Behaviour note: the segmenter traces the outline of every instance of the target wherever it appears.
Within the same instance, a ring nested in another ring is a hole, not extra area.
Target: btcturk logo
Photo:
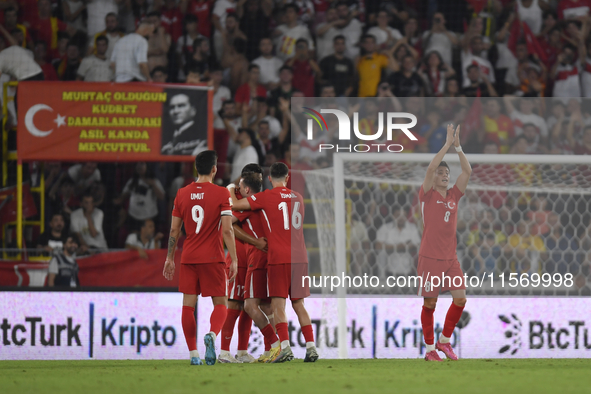
[[[586,324],[586,320],[568,320],[568,325],[557,326],[555,321],[530,320],[523,323],[513,312],[509,315],[498,315],[505,329],[504,335],[510,342],[499,349],[499,354],[504,354],[515,355],[522,346],[522,338],[524,341],[523,346],[529,350],[542,350],[555,352],[576,350],[585,351],[591,350],[591,329]]]
[[[510,317],[503,315],[498,316],[501,321],[506,324],[505,337],[509,339],[511,343],[504,346],[499,349],[500,354],[506,353],[507,351],[511,350],[510,354],[513,355],[521,348],[521,335],[522,324],[518,317],[514,314],[511,314]]]
[[[365,141],[375,141],[381,139],[385,129],[387,140],[390,141],[393,139],[393,130],[401,130],[410,140],[417,141],[417,139],[408,129],[415,127],[417,123],[417,117],[411,113],[399,112],[388,112],[384,115],[383,111],[378,113],[378,127],[375,134],[364,134],[359,131],[359,113],[354,111],[353,118],[353,131],[358,140]],[[313,131],[314,120],[323,132],[328,131],[328,126],[326,121],[322,114],[332,114],[337,117],[338,125],[338,140],[343,141],[351,141],[351,121],[348,115],[343,111],[336,109],[320,109],[320,112],[308,107],[302,107],[306,110],[302,113],[311,117],[307,123],[307,140],[314,140]],[[400,124],[393,123],[395,120],[404,118],[410,119],[410,123]],[[320,144],[320,150],[325,149],[334,149],[335,147],[330,144]],[[368,151],[359,149],[365,149],[356,144],[354,151]],[[351,146],[347,148],[340,146],[336,150],[346,150],[351,151]]]

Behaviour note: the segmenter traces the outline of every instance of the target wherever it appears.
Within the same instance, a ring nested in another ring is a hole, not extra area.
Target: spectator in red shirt
[[[66,31],[72,36],[75,34],[76,29],[68,25],[55,17],[52,17],[51,2],[48,0],[38,0],[38,14],[34,21],[31,22],[31,28],[37,41],[42,40],[46,42],[50,51],[57,49],[58,45],[58,33]]]
[[[176,43],[179,37],[183,34],[182,30],[182,26],[183,16],[180,9],[177,5],[175,0],[166,0],[164,6],[161,11],[161,25],[165,28],[166,32],[170,35],[173,43]]]
[[[305,97],[315,97],[315,79],[321,77],[321,72],[319,67],[315,60],[311,59],[309,55],[309,45],[307,40],[302,38],[296,41],[296,45],[295,56],[287,61],[286,65],[292,68],[293,72],[293,87],[303,93]]]
[[[562,0],[558,2],[557,11],[558,17],[560,20],[575,19],[579,19],[588,16],[591,10],[591,0]]]
[[[263,85],[259,84],[260,74],[260,67],[253,63],[248,66],[248,82],[240,86],[235,93],[235,99],[237,111],[238,113],[242,113],[243,104],[249,107],[253,98],[260,97],[266,97],[267,92]]]
[[[215,1],[211,0],[193,0],[189,1],[185,0],[181,0],[179,5],[182,13],[186,15],[187,14],[192,14],[197,18],[198,22],[199,33],[204,36],[209,38],[211,35],[212,26],[211,19],[211,12]]]
[[[58,78],[54,68],[51,64],[46,62],[47,52],[47,44],[43,41],[39,41],[35,44],[34,51],[34,56],[35,60],[42,70],[46,81],[54,81],[58,80]]]

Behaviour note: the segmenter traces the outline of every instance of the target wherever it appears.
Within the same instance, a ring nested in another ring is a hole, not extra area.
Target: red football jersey
[[[265,233],[262,220],[264,220],[261,211],[245,211],[233,212],[234,216],[236,216],[241,223],[242,229],[250,235],[258,239],[258,238],[263,237]],[[258,249],[254,246],[249,244],[245,244],[247,254],[249,259],[248,268],[251,269],[261,269],[266,268],[267,262],[267,253],[257,253]],[[251,254],[256,257],[253,261]]]
[[[183,246],[183,251],[180,264],[193,264],[219,262],[225,262],[221,220],[222,216],[232,216],[230,192],[225,188],[206,182],[200,183],[194,182],[178,190],[174,203],[172,215],[183,220],[187,236]]]
[[[236,253],[238,261],[238,267],[243,268],[247,268],[248,254],[247,256],[246,244],[242,241],[235,237],[235,243]],[[228,268],[231,263],[231,257],[229,253],[227,253],[225,261]],[[243,198],[238,189],[236,189],[235,194],[238,200]],[[237,217],[236,212],[233,212],[233,215]],[[244,229],[244,225],[240,226]]]
[[[423,187],[420,187],[419,198],[424,228],[419,253],[419,255],[435,259],[443,260],[447,260],[456,258],[456,254],[457,238],[456,238],[458,202],[464,194],[454,185],[451,189],[447,190],[446,198],[442,197],[440,193],[432,189],[425,193]]]
[[[284,187],[278,187],[247,197],[252,210],[261,210],[263,217],[263,229],[268,242],[268,265],[292,263],[308,263],[307,253],[303,235],[304,205],[302,196],[298,193]]]

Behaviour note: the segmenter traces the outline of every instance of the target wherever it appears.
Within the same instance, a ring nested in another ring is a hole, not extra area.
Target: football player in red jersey
[[[222,328],[221,349],[218,361],[225,363],[249,363],[257,361],[254,357],[248,353],[248,346],[252,323],[252,319],[249,314],[244,311],[245,282],[247,269],[247,244],[253,245],[254,249],[267,250],[267,244],[266,238],[257,238],[247,231],[243,230],[237,220],[234,212],[233,219],[233,225],[236,241],[236,249],[238,261],[238,271],[235,282],[228,282],[228,313],[224,324]],[[241,176],[250,173],[255,173],[258,178],[262,181],[263,170],[257,163],[248,164],[242,169]],[[236,357],[232,356],[229,350],[233,334],[235,324],[238,317],[238,352]],[[227,268],[229,268],[231,261],[231,257],[228,253],[226,257]],[[238,199],[244,198],[238,189],[234,191]]]
[[[233,211],[260,210],[264,217],[263,228],[269,245],[267,260],[268,290],[277,330],[281,344],[281,351],[272,362],[284,362],[293,360],[293,354],[290,345],[287,319],[285,311],[286,299],[290,297],[292,306],[298,317],[303,335],[306,341],[306,351],[305,362],[315,362],[318,358],[310,317],[304,305],[304,298],[309,296],[309,280],[305,285],[302,279],[308,275],[308,258],[303,233],[304,203],[301,195],[287,188],[286,184],[289,177],[289,168],[283,163],[276,163],[271,166],[269,179],[273,188],[238,201],[233,193],[234,185],[228,185],[233,201]]]
[[[182,327],[190,353],[191,365],[203,365],[196,346],[196,330],[195,307],[199,293],[204,297],[212,297],[214,308],[210,318],[211,326],[204,339],[206,350],[205,361],[209,366],[216,363],[215,341],[224,323],[227,313],[227,278],[225,264],[224,241],[231,257],[229,272],[231,283],[235,279],[237,271],[237,262],[231,208],[232,200],[227,189],[213,184],[212,181],[217,171],[217,155],[214,150],[200,152],[195,159],[195,165],[198,175],[197,181],[178,190],[174,203],[167,257],[164,267],[163,274],[168,281],[173,279],[175,270],[174,255],[183,222],[186,234],[181,261],[179,279],[179,291],[183,293]]]
[[[424,304],[421,315],[421,320],[426,348],[425,361],[442,361],[437,352],[442,351],[450,360],[458,360],[449,342],[466,303],[466,295],[463,273],[456,254],[456,235],[458,203],[465,191],[472,171],[471,167],[460,145],[459,127],[454,131],[453,125],[448,125],[445,145],[435,156],[428,166],[424,181],[419,191],[419,198],[424,228],[419,253],[417,272],[421,279],[419,295],[424,297]],[[439,291],[450,290],[453,300],[446,316],[443,330],[436,345],[434,341],[433,315]],[[462,171],[453,187],[448,189],[450,174],[448,165],[442,160],[453,144],[459,156]],[[439,278],[437,282],[433,287],[433,278]]]
[[[270,305],[270,299],[267,294],[267,250],[256,247],[253,241],[246,245],[246,252],[248,260],[244,292],[244,309],[256,323],[264,337],[265,351],[259,358],[258,362],[267,362],[276,358],[281,349],[280,344],[271,322],[273,315]],[[263,217],[261,211],[246,210],[248,211],[234,211],[234,221],[242,223],[242,229],[252,238],[265,240],[264,236]],[[260,173],[243,173],[239,186],[239,191],[242,198],[246,198],[262,191],[262,177]]]

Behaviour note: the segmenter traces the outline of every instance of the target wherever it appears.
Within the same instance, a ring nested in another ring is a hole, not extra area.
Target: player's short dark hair
[[[232,99],[227,99],[229,100],[225,100],[222,104],[222,107],[226,106],[224,105],[232,104],[236,104],[234,100]]]
[[[242,176],[249,173],[254,173],[262,175],[263,174],[263,170],[260,166],[260,165],[255,163],[251,163],[246,165],[245,165],[242,170],[241,175]]]
[[[58,40],[67,39],[69,40],[70,38],[70,34],[64,31],[59,31],[57,34],[57,36]]]
[[[262,180],[258,173],[253,172],[249,172],[241,176],[243,184],[248,187],[255,193],[257,193],[261,191],[262,187]]]
[[[161,13],[158,11],[152,11],[147,14],[146,13],[146,17],[150,17],[154,16],[159,18],[161,17]]]
[[[449,166],[445,161],[441,161],[439,165],[438,164],[438,168],[441,167],[446,167],[448,170],[449,172],[450,170]]]
[[[104,35],[100,34],[102,35],[97,36],[95,40],[95,44],[99,42],[100,41],[105,41],[108,45],[108,38]]]
[[[118,16],[117,13],[113,12],[109,12],[105,17],[106,20],[106,18],[111,16],[116,17]]]
[[[248,70],[249,72],[256,68],[260,70],[260,69],[259,65],[254,63],[250,63],[248,67]]]
[[[467,73],[468,72],[472,69],[477,69],[478,71],[479,67],[480,66],[473,64],[469,65],[466,69]]]
[[[258,122],[259,126],[263,124],[267,124],[265,125],[269,126],[269,122],[266,120],[262,120]]]
[[[208,151],[203,151],[198,154],[195,159],[195,167],[198,175],[209,175],[212,171],[213,167],[217,165],[217,153],[213,150],[206,150]]]
[[[346,41],[346,39],[344,35],[340,34],[336,36],[333,39],[333,43],[337,41],[337,40],[341,40]]]
[[[11,6],[9,7],[4,10],[4,14],[8,13],[9,12],[17,12],[17,9],[15,7]]]
[[[275,162],[270,168],[270,175],[272,179],[280,179],[284,178],[288,175],[289,171],[289,170],[286,164],[279,162]]]

